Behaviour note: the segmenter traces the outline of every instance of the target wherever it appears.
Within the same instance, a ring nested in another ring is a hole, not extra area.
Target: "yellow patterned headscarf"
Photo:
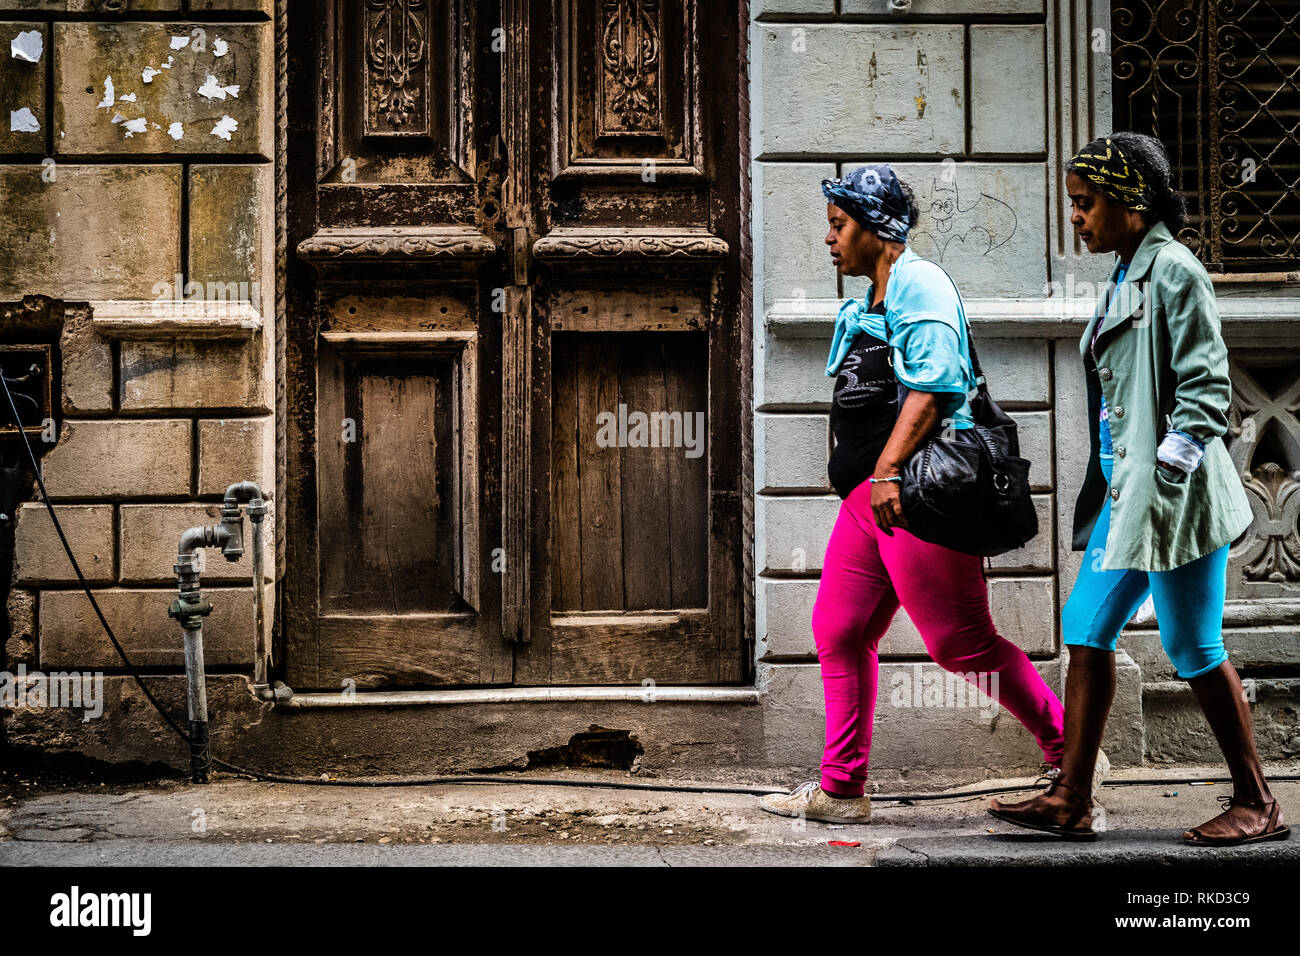
[[[1089,144],[1066,164],[1066,169],[1087,178],[1108,198],[1138,212],[1149,211],[1153,208],[1151,195],[1147,183],[1138,168],[1129,162],[1120,149],[1111,139],[1107,138]]]

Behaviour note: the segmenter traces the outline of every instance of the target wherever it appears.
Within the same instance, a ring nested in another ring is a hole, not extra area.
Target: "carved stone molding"
[[[1300,584],[1300,540],[1296,535],[1297,521],[1300,517],[1300,471],[1288,472],[1274,462],[1266,462],[1254,468],[1244,483],[1257,517],[1243,559],[1243,576],[1248,581]]]
[[[299,244],[296,251],[301,258],[314,262],[337,260],[389,260],[483,259],[496,253],[496,244],[486,235],[473,229],[452,227],[423,229],[389,228],[354,229],[327,229],[319,231]]]
[[[630,258],[656,260],[665,259],[710,260],[726,256],[730,247],[725,240],[704,231],[661,231],[626,229],[597,230],[593,229],[576,230],[556,229],[533,245],[533,255],[540,260],[591,259],[619,259]]]
[[[1229,451],[1249,497],[1256,520],[1232,549],[1233,566],[1240,567],[1240,580],[1232,583],[1233,590],[1248,593],[1264,590],[1270,597],[1275,589],[1300,589],[1300,374],[1293,352],[1289,355],[1235,356],[1229,364],[1234,396],[1230,410]]]

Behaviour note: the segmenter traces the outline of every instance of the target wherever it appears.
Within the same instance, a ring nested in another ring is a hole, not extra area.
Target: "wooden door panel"
[[[517,152],[529,148],[535,177],[507,180],[507,217],[530,236],[534,315],[528,334],[534,356],[532,421],[534,490],[527,514],[511,516],[533,527],[530,639],[515,650],[515,681],[542,685],[742,682],[750,673],[743,630],[741,434],[747,420],[741,376],[739,161],[739,9],[729,0],[556,0],[545,4],[506,3],[516,29],[527,36],[528,76],[548,78],[529,87],[507,84],[506,117],[547,115],[548,126],[505,136]],[[655,435],[674,416],[702,414],[708,440],[691,456],[680,441],[639,446],[633,415],[647,415],[643,428]],[[600,436],[602,414],[626,431],[612,444]],[[704,56],[718,64],[702,70]]]
[[[468,332],[340,331],[323,333],[319,357],[317,428],[319,577],[317,666],[324,685],[351,679],[360,687],[481,683],[478,591],[480,502],[477,494],[475,334]]]
[[[459,494],[457,367],[453,356],[353,353],[326,346],[321,355],[319,452],[322,561],[320,602],[323,613],[405,614],[454,610],[463,605],[460,560],[463,504]]]
[[[318,666],[323,677],[321,685],[337,689],[344,681],[351,681],[357,689],[466,686],[483,685],[483,658],[479,644],[479,625],[476,614],[466,613],[389,616],[322,616],[319,623],[319,647]]]
[[[675,612],[609,614],[600,612],[568,614],[552,617],[551,649],[554,684],[642,684],[649,681],[656,685],[711,683],[719,681],[719,658],[707,609]]]
[[[701,333],[555,333],[553,344],[552,610],[589,611],[706,608],[708,603],[707,335]],[[699,435],[697,417],[703,417],[705,433]]]
[[[468,0],[306,0],[289,5],[289,126],[287,149],[286,484],[285,676],[295,689],[336,689],[350,679],[360,687],[468,686],[511,682],[514,652],[501,633],[501,593],[491,565],[501,540],[499,435],[502,331],[493,307],[495,291],[509,284],[503,253],[499,89],[502,75],[498,4]]]

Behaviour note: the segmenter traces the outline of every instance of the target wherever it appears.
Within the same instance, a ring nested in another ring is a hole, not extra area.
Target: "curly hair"
[[[907,182],[899,177],[898,182],[907,204],[908,226],[910,230],[916,226],[919,215],[919,208],[912,189]]]

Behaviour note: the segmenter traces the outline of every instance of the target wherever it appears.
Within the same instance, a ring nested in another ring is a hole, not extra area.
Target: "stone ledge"
[[[1149,765],[1192,763],[1214,766],[1222,761],[1221,753],[1190,686],[1182,680],[1159,680],[1142,684],[1144,737],[1146,761]],[[1250,709],[1256,746],[1262,759],[1266,761],[1294,760],[1300,753],[1300,733],[1294,717],[1300,696],[1300,677],[1245,679],[1244,684],[1251,693]]]
[[[106,337],[117,339],[137,339],[166,340],[181,337],[188,339],[248,339],[263,329],[263,322],[254,304],[248,301],[202,300],[163,300],[103,300],[91,302],[93,329]]]
[[[1095,307],[1094,299],[1081,297],[1057,302],[1044,298],[976,298],[962,299],[967,316],[973,326],[986,336],[1005,338],[1077,339],[1084,331]],[[1220,296],[1218,302],[1224,336],[1228,343],[1261,347],[1295,347],[1300,297],[1254,297]],[[769,335],[786,339],[813,338],[829,340],[843,299],[782,299],[775,302],[764,318],[765,329]]]

